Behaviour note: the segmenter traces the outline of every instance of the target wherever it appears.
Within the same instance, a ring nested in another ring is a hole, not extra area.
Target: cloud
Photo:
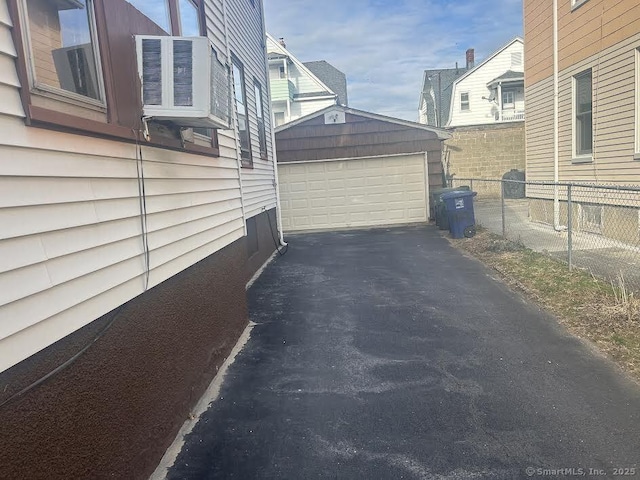
[[[302,61],[326,60],[347,74],[350,106],[416,121],[423,71],[430,68],[453,67],[456,61],[463,65],[467,48],[475,48],[477,61],[484,58],[514,37],[522,34],[522,0],[513,0],[391,0],[265,0],[265,13],[267,29],[274,37],[285,37],[288,49]]]

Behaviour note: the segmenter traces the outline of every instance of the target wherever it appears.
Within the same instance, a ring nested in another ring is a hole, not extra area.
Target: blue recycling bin
[[[474,236],[476,232],[474,211],[473,204],[473,198],[478,193],[469,191],[454,191],[440,195],[445,205],[449,226],[450,233],[453,238],[470,238]]]
[[[448,230],[449,228],[448,219],[446,213],[446,209],[441,197],[445,193],[459,190],[466,191],[470,190],[470,186],[460,186],[458,187],[439,188],[431,191],[431,196],[430,209],[431,219],[435,219],[436,226],[438,226],[440,230]]]

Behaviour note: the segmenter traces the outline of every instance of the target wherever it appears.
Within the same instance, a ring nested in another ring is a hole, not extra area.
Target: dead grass
[[[640,381],[640,302],[627,287],[624,278],[620,276],[617,282],[607,283],[596,278],[588,272],[577,270],[570,272],[566,265],[546,255],[527,249],[521,244],[506,240],[479,228],[478,234],[471,239],[450,240],[454,245],[476,257],[496,270],[508,284],[517,288],[546,309],[552,312],[569,331],[593,343],[636,379]]]

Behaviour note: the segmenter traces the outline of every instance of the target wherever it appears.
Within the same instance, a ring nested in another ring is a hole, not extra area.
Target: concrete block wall
[[[490,125],[459,127],[452,131],[452,138],[445,141],[445,147],[448,151],[449,168],[447,173],[455,178],[474,178],[499,179],[506,173],[513,169],[525,170],[525,137],[524,122],[514,122]],[[492,193],[482,189],[497,190],[490,185],[478,182],[474,184],[474,190],[486,194]]]

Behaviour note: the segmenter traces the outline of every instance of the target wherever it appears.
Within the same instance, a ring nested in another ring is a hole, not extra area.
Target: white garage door
[[[283,231],[295,231],[427,222],[427,197],[424,153],[380,158],[366,158],[346,160],[278,164],[281,199]]]

